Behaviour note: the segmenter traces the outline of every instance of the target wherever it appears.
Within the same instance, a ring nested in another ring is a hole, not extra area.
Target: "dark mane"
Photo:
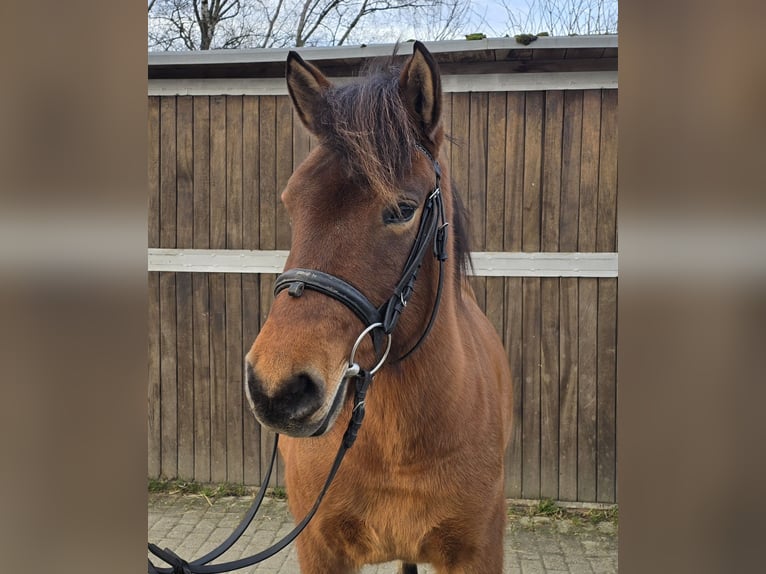
[[[411,168],[413,155],[416,149],[415,129],[399,94],[399,67],[394,64],[396,52],[392,57],[382,62],[375,63],[363,70],[359,80],[351,84],[332,88],[325,94],[326,106],[321,117],[321,142],[335,152],[348,177],[363,184],[392,205],[396,204],[398,198],[393,191]],[[459,194],[452,183],[453,209],[451,230],[455,235],[455,257],[458,263],[458,283],[471,267],[467,212]]]
[[[415,140],[413,127],[399,94],[399,69],[393,66],[393,58],[368,70],[365,75],[353,84],[332,88],[326,95],[327,106],[321,117],[322,132],[321,137],[323,143],[335,151],[351,179],[362,182],[392,205],[397,200],[392,191],[411,167]]]
[[[468,270],[473,270],[473,263],[470,256],[469,227],[469,221],[468,214],[461,197],[454,183],[455,182],[451,182],[453,211],[451,228],[454,235],[454,241],[455,257],[458,263],[458,273],[456,279],[458,283],[457,288],[457,293],[461,292],[459,284],[467,274]]]

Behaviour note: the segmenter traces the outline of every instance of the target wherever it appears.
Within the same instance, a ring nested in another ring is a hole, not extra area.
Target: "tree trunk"
[[[215,30],[215,23],[211,14],[208,0],[201,0],[201,8],[199,12],[200,42],[200,50],[209,50],[211,45]]]

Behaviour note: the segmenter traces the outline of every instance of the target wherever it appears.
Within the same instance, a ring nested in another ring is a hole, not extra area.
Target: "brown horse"
[[[503,459],[511,428],[512,398],[509,366],[500,339],[479,308],[464,273],[468,250],[463,210],[440,152],[445,138],[440,119],[442,93],[438,65],[424,46],[416,41],[413,55],[397,70],[389,64],[355,84],[336,87],[317,69],[291,51],[287,61],[287,81],[293,104],[304,125],[320,142],[292,175],[282,196],[292,224],[292,247],[285,269],[302,268],[323,272],[354,286],[376,307],[390,300],[418,234],[425,204],[438,194],[439,179],[445,221],[449,224],[442,282],[439,262],[431,245],[422,262],[413,293],[392,333],[390,355],[377,374],[366,398],[366,419],[314,519],[296,541],[303,574],[340,574],[357,572],[361,565],[399,560],[403,572],[416,572],[415,563],[432,563],[438,573],[501,574],[505,512]],[[267,320],[247,356],[247,394],[256,417],[265,426],[285,435],[279,445],[286,464],[286,484],[291,512],[299,520],[308,512],[323,484],[352,412],[352,391],[346,377],[351,347],[362,338],[357,362],[369,369],[379,361],[372,340],[359,335],[366,325],[343,302],[316,290],[278,292]]]

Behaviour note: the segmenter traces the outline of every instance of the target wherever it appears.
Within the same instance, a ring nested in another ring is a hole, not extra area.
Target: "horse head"
[[[291,176],[281,197],[291,221],[292,243],[285,269],[306,269],[321,272],[355,288],[376,308],[385,304],[399,282],[422,223],[424,207],[439,185],[439,150],[445,137],[440,122],[442,92],[437,64],[425,47],[416,41],[413,55],[397,70],[389,66],[352,85],[335,86],[316,68],[291,51],[287,61],[287,84],[294,108],[302,123],[320,142]],[[285,289],[276,294],[269,316],[246,358],[246,391],[256,418],[265,426],[289,436],[302,437],[322,434],[331,428],[345,401],[350,350],[366,326],[344,303],[319,291]],[[428,323],[438,276],[437,264],[426,255],[416,291],[393,334],[392,355],[400,357],[415,344]],[[360,364],[373,365],[378,357],[370,339],[364,337],[358,355]],[[442,209],[450,222],[454,199],[447,192]],[[448,174],[442,175],[441,188],[449,189]]]

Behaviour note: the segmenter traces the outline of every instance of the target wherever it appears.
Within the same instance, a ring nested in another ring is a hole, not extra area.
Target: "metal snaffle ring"
[[[355,361],[355,357],[358,347],[367,335],[376,328],[383,328],[383,324],[380,322],[376,322],[365,328],[358,337],[352,348],[349,359],[349,369],[352,369],[356,365]],[[373,368],[368,371],[370,375],[373,375],[380,369],[387,358],[391,347],[392,338],[390,332],[387,336],[387,346],[382,356],[377,364]]]

